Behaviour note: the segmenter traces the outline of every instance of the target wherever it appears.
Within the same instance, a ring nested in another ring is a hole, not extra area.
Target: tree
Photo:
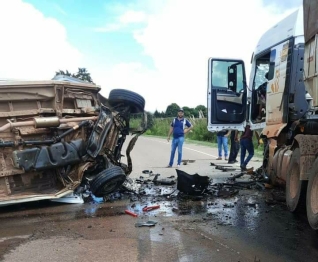
[[[207,117],[207,108],[203,105],[199,105],[195,108],[199,113],[201,111],[202,112],[204,117]],[[200,114],[197,116],[200,117]]]
[[[161,115],[158,111],[159,110],[155,110],[154,115],[154,117],[158,118],[162,116]]]
[[[173,104],[170,104],[167,108],[165,113],[166,117],[172,117],[177,116],[178,111],[180,107],[175,103],[171,103]]]
[[[75,77],[84,81],[91,83],[93,83],[93,81],[91,77],[89,72],[88,72],[86,68],[78,68],[78,72],[75,75]]]
[[[55,74],[55,76],[60,75],[64,75],[69,76],[80,79],[80,80],[85,81],[90,83],[94,83],[92,78],[91,78],[90,74],[87,70],[86,68],[78,68],[78,72],[75,74],[71,74],[67,69],[65,72],[62,70],[57,71]]]
[[[62,70],[60,70],[56,72],[55,76],[60,75],[73,76],[74,77],[74,75],[72,75],[67,69],[65,72]]]
[[[190,117],[192,113],[192,109],[186,106],[183,107],[184,112],[184,116],[186,117]]]

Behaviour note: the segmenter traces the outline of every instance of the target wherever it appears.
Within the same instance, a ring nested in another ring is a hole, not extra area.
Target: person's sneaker
[[[229,158],[225,157],[225,161],[228,161],[228,159]]]
[[[247,170],[246,167],[241,165],[241,167],[240,165],[241,171],[246,171]]]
[[[218,158],[215,159],[217,160],[222,160],[222,157],[218,157]]]
[[[180,168],[180,165],[177,165],[177,168]]]
[[[234,163],[237,163],[239,161],[235,160],[234,159]]]
[[[167,168],[171,168],[173,166],[169,165],[168,164]]]
[[[228,164],[234,164],[236,162],[234,161],[228,161]]]

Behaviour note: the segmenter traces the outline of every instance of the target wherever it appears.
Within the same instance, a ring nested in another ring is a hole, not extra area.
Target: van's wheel
[[[95,196],[100,197],[107,195],[113,192],[121,186],[124,182],[126,178],[126,176],[124,172],[120,167],[116,166],[112,166],[102,171],[91,181],[90,186],[91,191]]]
[[[108,99],[109,104],[116,109],[116,107],[121,107],[122,105],[126,105],[130,106],[131,110],[131,113],[140,113],[144,112],[145,103],[145,99],[143,97],[136,93],[128,90],[122,89],[114,89],[110,91]]]
[[[318,230],[318,159],[316,159],[313,165],[309,178],[307,190],[306,204],[307,214],[307,218],[310,225],[314,230]]]
[[[286,180],[286,200],[287,208],[292,212],[297,212],[305,209],[305,205],[307,185],[307,181],[300,180],[300,152],[299,148],[297,148],[293,151],[292,155],[288,168]]]

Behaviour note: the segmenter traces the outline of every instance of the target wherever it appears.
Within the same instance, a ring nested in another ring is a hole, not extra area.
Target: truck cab
[[[264,141],[264,151],[263,162],[260,168],[261,172],[269,177],[272,184],[279,184],[285,187],[286,199],[286,205],[290,212],[297,212],[306,206],[308,222],[314,230],[318,230],[318,89],[317,72],[318,26],[317,21],[318,1],[304,0],[303,6],[264,33],[260,39],[252,56],[250,77],[247,85],[244,61],[238,59],[210,58],[208,62],[208,131],[215,132],[223,129],[244,130],[244,126],[248,123],[252,130],[261,130],[261,136]]]
[[[208,62],[208,130],[212,132],[216,132],[223,129],[230,129],[243,131],[247,121],[250,125],[252,130],[262,130],[262,134],[268,137],[277,137],[282,130],[291,122],[300,118],[307,112],[308,104],[306,100],[306,93],[303,81],[304,33],[303,35],[303,13],[301,8],[268,30],[260,39],[252,56],[250,77],[247,85],[245,67],[243,60],[237,59],[210,58]]]

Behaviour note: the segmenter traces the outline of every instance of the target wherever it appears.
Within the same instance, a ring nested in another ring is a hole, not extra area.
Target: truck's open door
[[[233,129],[243,131],[247,113],[247,89],[245,71],[244,62],[240,60],[211,58],[210,57],[208,67],[208,130],[212,132],[219,131],[225,129]]]

